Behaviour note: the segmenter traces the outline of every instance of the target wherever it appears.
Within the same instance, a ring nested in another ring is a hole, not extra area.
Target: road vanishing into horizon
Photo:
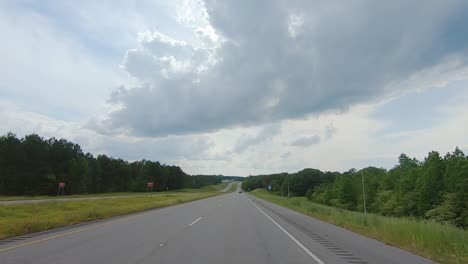
[[[245,264],[250,263],[308,263],[336,263],[351,264],[376,263],[380,264],[399,263],[434,263],[434,262],[377,241],[293,211],[239,192],[239,184],[238,191],[197,201],[89,223],[24,236],[0,241],[0,263],[7,264],[33,263],[38,264],[63,263],[71,264],[92,263],[136,263],[140,264],[153,263],[198,263],[202,264],[219,263]]]

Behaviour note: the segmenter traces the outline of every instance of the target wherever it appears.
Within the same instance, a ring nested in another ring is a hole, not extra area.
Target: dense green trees
[[[381,168],[370,167],[357,171],[353,169],[343,173],[333,172],[321,172],[317,170],[306,169],[294,174],[286,174],[264,175],[247,178],[242,185],[245,190],[259,188],[265,188],[271,184],[273,192],[286,196],[288,181],[291,195],[303,196],[305,189],[307,198],[316,202],[341,208],[351,210],[363,211],[363,199],[362,178],[364,178],[366,203],[367,211],[384,215],[402,217],[406,216],[427,219],[453,224],[468,229],[468,158],[458,147],[454,152],[448,153],[442,158],[438,152],[430,152],[424,161],[419,161],[404,154],[400,155],[398,165],[388,171]]]
[[[155,183],[154,190],[156,191],[180,189],[185,187],[198,188],[206,185],[219,183],[223,176],[189,176],[176,166],[170,166],[147,160],[131,162],[100,155],[95,158],[89,153],[84,154],[79,145],[71,143],[66,140],[53,138],[46,140],[35,134],[29,135],[21,139],[17,138],[14,134],[10,133],[0,137],[0,195],[54,195],[57,191],[57,182],[66,182],[65,194],[136,191],[146,191],[146,182],[151,181]]]

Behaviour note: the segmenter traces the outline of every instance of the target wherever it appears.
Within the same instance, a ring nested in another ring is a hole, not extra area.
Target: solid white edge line
[[[286,230],[279,224],[266,213],[259,207],[249,199],[248,199],[252,205],[253,205],[261,212],[270,220],[281,230],[292,240],[302,249],[319,264],[326,264],[314,254]]]
[[[196,223],[202,219],[202,217],[200,217],[198,218],[190,224],[187,226],[192,226]]]

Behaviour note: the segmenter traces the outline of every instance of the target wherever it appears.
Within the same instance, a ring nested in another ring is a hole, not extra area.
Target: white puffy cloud
[[[153,84],[158,83],[162,80],[170,79],[174,80],[181,79],[187,79],[192,81],[196,81],[196,74],[210,65],[210,50],[200,48],[196,48],[186,42],[174,39],[159,32],[151,32],[147,31],[140,34],[138,43],[139,47],[135,49],[127,50],[122,67],[135,78],[139,79],[142,83],[153,82]]]

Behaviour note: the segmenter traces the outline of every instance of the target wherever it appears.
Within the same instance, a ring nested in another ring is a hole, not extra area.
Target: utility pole
[[[362,186],[363,196],[364,211],[365,215],[367,213],[366,208],[366,204],[365,189],[364,181],[363,172],[361,171]]]
[[[288,198],[290,198],[290,191],[289,178],[288,179]]]

